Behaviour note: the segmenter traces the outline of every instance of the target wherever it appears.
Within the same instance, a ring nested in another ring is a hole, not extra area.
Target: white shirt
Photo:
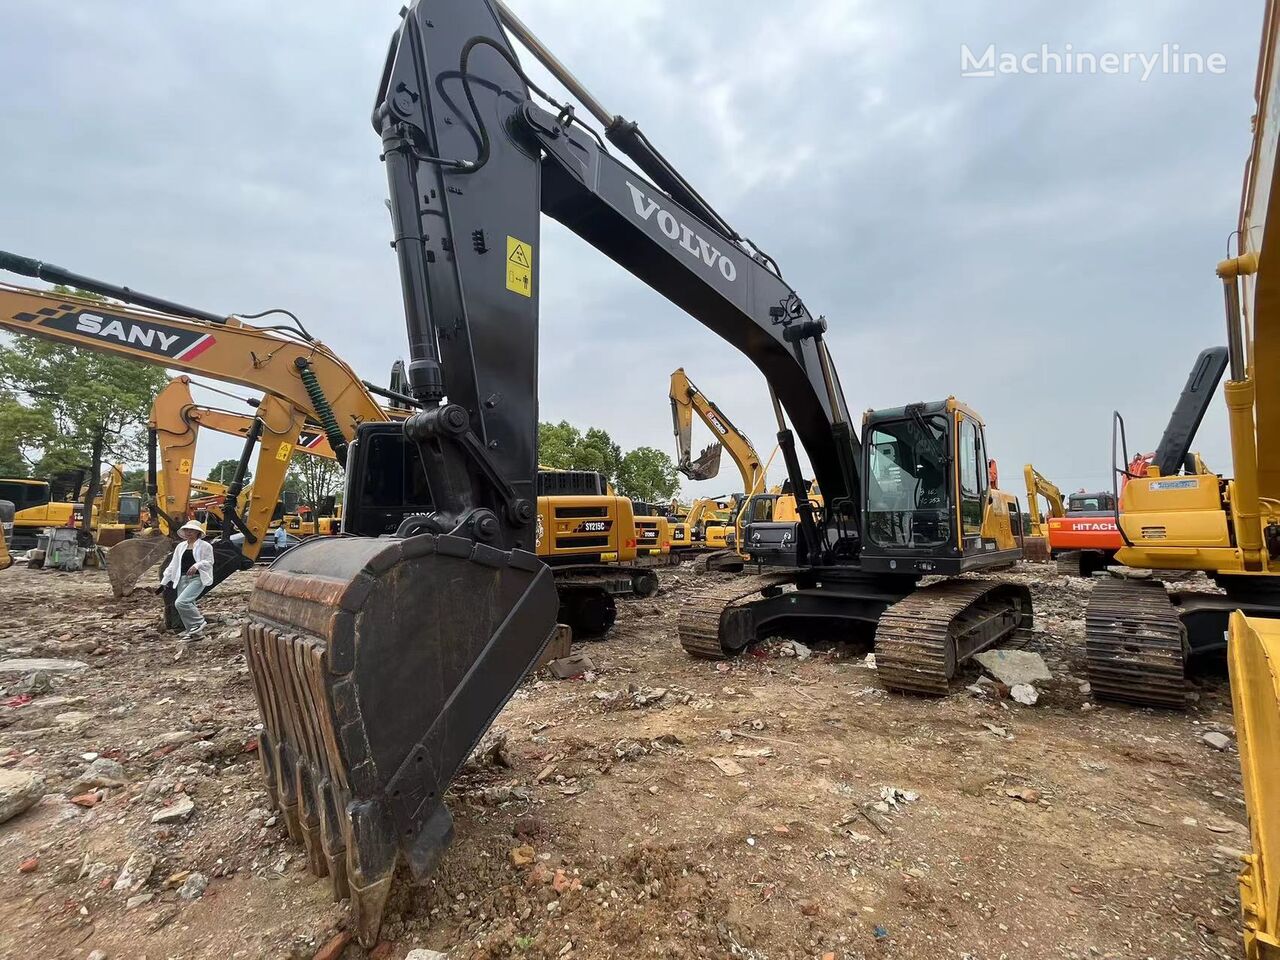
[[[213,582],[214,553],[211,544],[202,538],[196,540],[191,546],[195,562],[193,569],[197,572],[202,584],[208,588]],[[183,541],[177,544],[171,559],[164,572],[161,583],[178,587],[182,579],[181,567],[183,553],[189,546]]]

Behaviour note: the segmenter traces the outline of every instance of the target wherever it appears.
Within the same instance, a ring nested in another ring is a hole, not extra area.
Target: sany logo
[[[631,194],[636,213],[646,222],[656,213],[656,222],[659,228],[669,239],[678,240],[680,247],[709,267],[716,267],[724,278],[732,283],[736,278],[736,267],[734,263],[706,240],[695,233],[692,228],[678,221],[672,213],[661,207],[657,201],[649,198],[636,186],[627,180],[626,185]]]
[[[75,317],[74,331],[116,341],[124,345],[133,346],[177,360],[190,360],[216,342],[212,336],[158,325],[145,325],[130,321],[84,312]]]

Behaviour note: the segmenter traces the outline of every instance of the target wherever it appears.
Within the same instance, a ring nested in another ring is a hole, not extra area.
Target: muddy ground
[[[779,641],[728,665],[692,661],[675,640],[675,615],[694,578],[687,569],[663,571],[659,596],[627,603],[608,642],[584,645],[598,669],[582,680],[529,679],[496,722],[506,763],[476,759],[451,791],[457,839],[428,887],[397,886],[374,957],[403,958],[413,947],[440,950],[452,958],[738,957],[747,958],[1176,958],[1241,956],[1235,858],[1249,845],[1234,742],[1217,751],[1203,735],[1233,732],[1225,679],[1202,680],[1198,701],[1186,715],[1095,705],[1082,690],[1082,613],[1091,585],[1023,564],[1038,608],[1031,644],[1055,673],[1033,707],[1014,702],[975,670],[948,700],[931,701],[886,694],[857,646],[796,648]],[[214,624],[210,639],[183,647],[157,632],[157,598],[145,591],[115,602],[102,573],[63,574],[15,568],[0,574],[0,658],[40,656],[81,661],[84,669],[50,674],[52,690],[29,692],[25,673],[0,673],[0,766],[43,776],[43,800],[0,827],[0,958],[367,957],[346,933],[347,909],[306,872],[302,854],[267,807],[252,747],[257,717],[238,635],[254,574],[240,574],[202,604]]]

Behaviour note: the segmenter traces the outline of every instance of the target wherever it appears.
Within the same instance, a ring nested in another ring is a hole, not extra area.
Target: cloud
[[[814,313],[823,315],[852,410],[956,394],[982,411],[1008,484],[1027,460],[1067,488],[1109,483],[1109,411],[1123,408],[1136,446],[1153,447],[1196,351],[1222,339],[1220,289],[1211,272],[1233,227],[1248,139],[1262,0],[1220,9],[1184,0],[1155,5],[962,2],[897,6],[841,0],[680,4],[671,0],[602,4],[566,0],[522,0],[517,11],[609,108],[633,119],[729,220],[773,255]],[[116,3],[9,3],[0,44],[0,113],[11,138],[0,160],[6,200],[0,246],[216,311],[289,307],[368,379],[380,381],[406,344],[377,140],[367,119],[398,4]],[[621,443],[671,449],[666,377],[679,364],[746,429],[766,458],[775,431],[764,381],[747,360],[561,227],[546,222],[542,239],[541,417],[606,427]],[[959,77],[959,45],[1034,50],[1042,43],[1148,51],[1169,40],[1229,58],[1223,77]],[[1215,409],[1198,444],[1215,467],[1230,468],[1224,419]],[[225,442],[202,446],[198,468],[235,453]],[[707,492],[737,483],[731,472],[700,486]]]

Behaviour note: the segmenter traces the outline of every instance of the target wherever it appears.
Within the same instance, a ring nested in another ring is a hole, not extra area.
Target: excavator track
[[[1055,559],[1056,572],[1058,576],[1075,577],[1083,577],[1082,566],[1083,553],[1077,550],[1060,553]]]
[[[687,653],[701,659],[727,659],[741,653],[743,648],[726,647],[722,641],[720,630],[721,617],[725,610],[744,600],[753,597],[769,587],[780,586],[794,580],[796,573],[769,573],[750,577],[737,577],[726,583],[701,587],[680,610],[678,618],[678,631],[681,644]]]
[[[1149,706],[1183,709],[1187,706],[1185,668],[1187,648],[1185,628],[1162,583],[1150,580],[1110,579],[1097,583],[1087,606],[1085,640],[1087,673],[1093,695],[1098,698]]]
[[[875,640],[876,669],[882,683],[890,690],[935,696],[945,696],[959,665],[974,654],[1002,642],[1021,628],[1031,626],[1032,612],[1030,593],[1024,585],[1000,581],[955,579],[925,586],[889,607],[879,619]]]

